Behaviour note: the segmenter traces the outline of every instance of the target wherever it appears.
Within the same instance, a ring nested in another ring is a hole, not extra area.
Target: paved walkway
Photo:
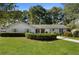
[[[57,36],[58,40],[59,39],[70,41],[77,43],[79,43],[79,40],[75,40],[75,39],[68,38],[61,36]]]

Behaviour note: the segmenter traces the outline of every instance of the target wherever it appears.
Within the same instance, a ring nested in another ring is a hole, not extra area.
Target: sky
[[[18,9],[23,11],[24,10],[29,10],[29,8],[33,6],[40,5],[44,7],[46,9],[51,9],[53,7],[59,7],[64,8],[63,4],[59,3],[17,3]]]

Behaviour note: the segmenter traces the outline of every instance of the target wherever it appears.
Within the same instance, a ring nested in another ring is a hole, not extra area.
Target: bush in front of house
[[[73,37],[79,37],[79,31],[75,31],[73,34]]]
[[[73,37],[79,37],[79,29],[72,29],[72,32],[71,30]]]
[[[0,33],[0,36],[3,37],[25,37],[25,33]]]
[[[54,40],[58,39],[56,37],[57,35],[56,34],[46,33],[38,33],[40,34],[36,33],[37,34],[30,33],[26,33],[26,37],[30,39],[40,40],[44,41],[45,39],[47,41]]]
[[[64,36],[71,37],[72,37],[72,33],[67,31],[68,32],[64,32]]]

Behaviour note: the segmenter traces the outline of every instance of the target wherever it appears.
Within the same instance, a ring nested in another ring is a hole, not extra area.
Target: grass
[[[79,37],[74,37],[73,39],[79,40]]]
[[[79,37],[67,37],[71,39],[79,40]]]
[[[3,55],[61,55],[59,54],[64,55],[72,55],[70,54],[74,55],[72,54],[78,55],[79,53],[79,44],[77,43],[70,42],[61,40],[49,41],[43,41],[31,40],[24,37],[10,37],[12,38],[8,37],[0,37],[0,54]]]

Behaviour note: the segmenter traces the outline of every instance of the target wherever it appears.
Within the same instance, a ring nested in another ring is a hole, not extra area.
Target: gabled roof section
[[[22,23],[17,23],[11,24],[7,27],[11,27],[15,25],[18,26],[18,24],[22,24],[22,25],[31,27],[32,28],[69,28],[64,25],[54,24],[49,25],[45,24],[38,25],[40,24],[37,25],[24,23],[25,22],[20,22]]]

